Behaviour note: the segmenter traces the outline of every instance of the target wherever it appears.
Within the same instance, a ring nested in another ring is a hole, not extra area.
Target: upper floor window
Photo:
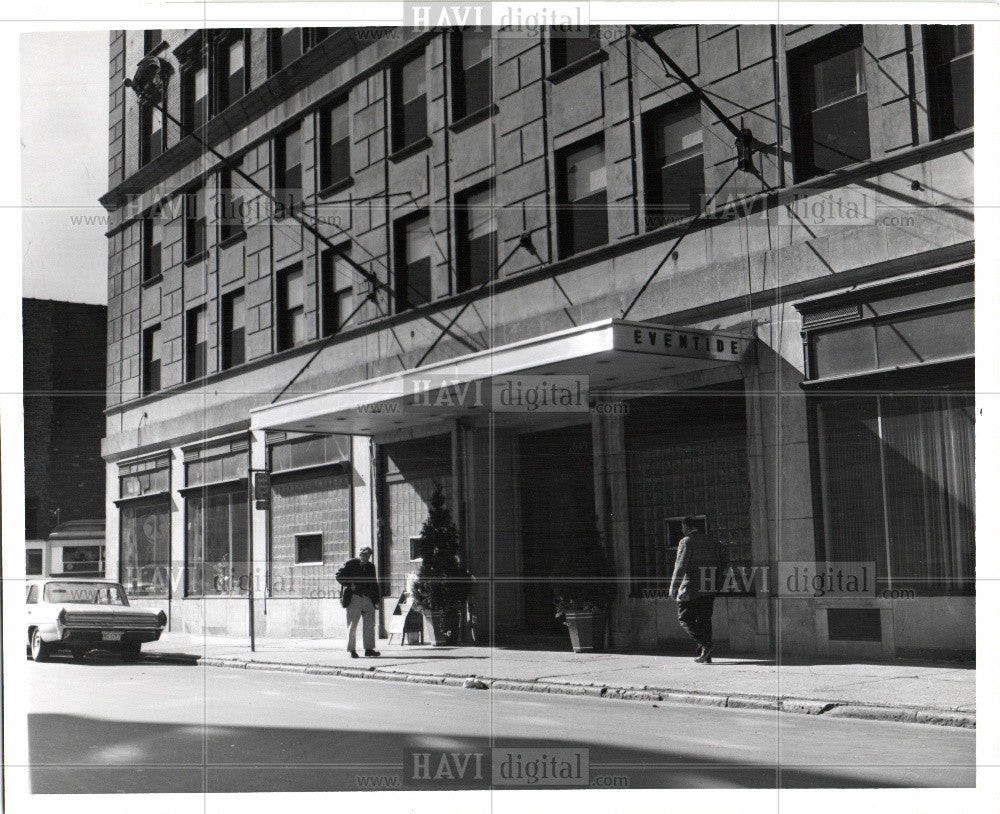
[[[185,260],[194,260],[200,258],[207,248],[206,241],[206,217],[204,196],[205,192],[204,187],[200,185],[188,190],[184,195],[184,236]]]
[[[243,289],[234,292],[230,292],[222,297],[222,322],[221,331],[222,349],[222,369],[228,369],[244,363],[245,359],[245,303]]]
[[[487,107],[492,101],[491,66],[491,37],[489,28],[468,28],[455,33],[453,41],[453,63],[455,67],[453,90],[454,119],[458,120]]]
[[[203,305],[188,311],[187,316],[186,378],[189,382],[206,376],[207,352],[207,307]]]
[[[147,395],[161,389],[162,336],[160,325],[145,329],[143,333],[142,354],[142,394]]]
[[[209,76],[208,69],[200,54],[191,57],[181,70],[182,80],[182,120],[186,131],[197,131],[204,125],[207,120],[209,112],[208,106],[209,98]]]
[[[219,239],[222,243],[238,237],[245,233],[245,219],[244,204],[239,176],[232,169],[226,168],[219,173],[219,192],[218,207]],[[238,167],[243,162],[237,162]]]
[[[165,149],[166,131],[163,124],[163,115],[161,109],[155,105],[142,103],[140,107],[140,135],[139,158],[140,165],[145,165],[159,156]]]
[[[457,290],[462,291],[482,285],[492,276],[496,266],[497,248],[497,235],[494,205],[491,199],[491,188],[487,185],[459,196],[456,214],[457,254]]]
[[[304,297],[304,280],[301,266],[297,265],[279,275],[277,311],[277,347],[279,351],[289,349],[306,341]]]
[[[344,328],[354,310],[354,291],[353,282],[355,273],[342,255],[328,249],[321,256],[322,313],[323,335],[329,336],[338,332]],[[345,247],[341,250],[346,253],[350,248]]]
[[[392,72],[392,135],[393,151],[399,151],[426,138],[427,134],[426,70],[424,51],[420,52],[405,62],[398,64]]]
[[[268,59],[269,75],[273,75],[301,56],[303,52],[302,41],[302,28],[295,27],[291,28],[273,28],[268,30]]]
[[[931,138],[939,138],[973,126],[973,25],[928,25],[923,27],[931,134]]]
[[[154,50],[162,41],[162,30],[156,29],[148,29],[144,31],[144,53],[148,54]]]
[[[608,243],[606,172],[604,144],[602,139],[568,148],[557,155],[557,215],[559,255],[562,258]]]
[[[155,279],[161,276],[162,270],[162,258],[163,224],[161,215],[155,211],[143,219],[142,224],[142,278],[143,282]]]
[[[871,158],[869,131],[867,89],[863,57],[864,53],[861,26],[851,26],[796,49],[789,55],[789,76],[792,111],[793,152],[796,181],[802,181]]]
[[[313,27],[304,29],[303,37],[304,41],[304,49],[309,50],[313,48],[329,36],[329,28],[325,27]]]
[[[350,177],[350,124],[348,103],[346,99],[321,110],[320,117],[320,163],[321,187],[325,189]]]
[[[433,241],[428,216],[425,214],[397,222],[395,229],[396,262],[395,267],[395,303],[397,313],[432,301],[431,262]]]
[[[215,44],[215,85],[213,103],[214,112],[221,112],[244,96],[247,90],[249,39],[241,28],[219,38]]]
[[[672,105],[648,114],[643,120],[645,165],[646,229],[653,229],[696,214],[701,210],[704,191],[703,133],[698,99],[690,99],[679,105]]]
[[[301,126],[296,126],[287,130],[275,140],[275,190],[280,199],[287,201],[290,208],[302,201],[302,165]]]
[[[601,50],[600,41],[596,27],[588,26],[581,30],[571,30],[563,31],[553,28],[550,38],[551,56],[551,71],[556,71]]]

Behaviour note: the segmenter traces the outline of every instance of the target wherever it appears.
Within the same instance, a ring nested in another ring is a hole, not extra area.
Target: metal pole
[[[255,596],[254,587],[255,576],[253,565],[254,561],[253,554],[253,527],[252,529],[254,488],[253,478],[252,453],[253,440],[251,435],[251,441],[248,449],[247,508],[247,546],[249,621],[250,650],[255,653],[255,615],[254,600]]]

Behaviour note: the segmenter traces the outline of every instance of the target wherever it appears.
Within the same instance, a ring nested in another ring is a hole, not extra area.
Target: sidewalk
[[[615,699],[695,703],[718,706],[773,709],[800,713],[924,723],[975,728],[975,667],[942,662],[851,663],[837,662],[784,663],[778,668],[773,662],[747,657],[716,657],[711,665],[696,664],[690,656],[651,654],[585,653],[478,647],[436,647],[425,645],[389,645],[380,640],[381,659],[350,659],[342,640],[258,640],[256,653],[250,651],[249,640],[165,633],[159,642],[143,645],[146,658],[187,657],[209,666],[296,671],[357,678],[436,683],[469,688],[579,694]]]

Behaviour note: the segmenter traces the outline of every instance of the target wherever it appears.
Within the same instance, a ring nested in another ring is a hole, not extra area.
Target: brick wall
[[[104,306],[30,299],[23,299],[25,447],[25,493],[28,504],[38,501],[35,519],[38,538],[47,536],[58,520],[104,518],[104,464],[100,454],[101,439],[104,433],[104,372],[106,339]]]

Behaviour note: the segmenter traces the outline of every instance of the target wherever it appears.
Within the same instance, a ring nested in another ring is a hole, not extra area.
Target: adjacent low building
[[[333,574],[360,546],[373,545],[389,611],[420,560],[414,543],[436,484],[447,491],[477,583],[473,603],[484,641],[517,643],[565,633],[553,615],[552,588],[594,527],[616,564],[613,647],[664,650],[684,641],[667,590],[681,517],[695,514],[723,544],[728,564],[716,613],[717,635],[733,652],[858,657],[971,654],[974,647],[974,315],[972,27],[904,25],[702,26],[648,28],[613,26],[571,32],[486,29],[240,29],[113,32],[111,38],[108,357],[107,461],[108,563],[140,602],[167,610],[172,629],[245,635],[251,582],[257,635],[337,637],[345,625]],[[166,72],[166,117],[122,85],[151,54]],[[732,128],[749,128],[752,166],[739,161]],[[660,48],[693,82],[663,69]]]

